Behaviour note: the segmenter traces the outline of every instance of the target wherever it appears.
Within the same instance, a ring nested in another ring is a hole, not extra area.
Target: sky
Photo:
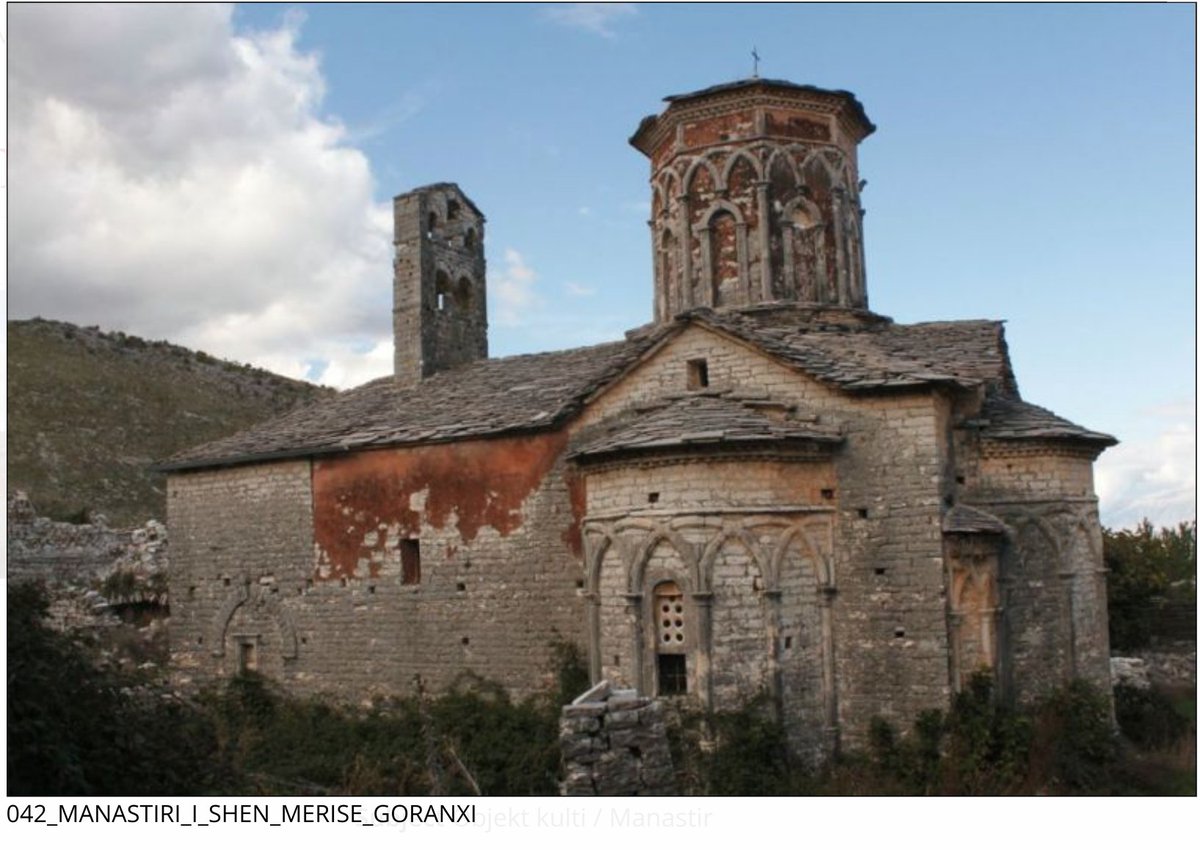
[[[1102,455],[1095,472],[1103,522],[1112,528],[1195,518],[1195,10],[1191,5],[619,4],[9,5],[7,23],[7,290],[9,319],[41,316],[161,339],[336,387],[352,386],[391,371],[391,197],[439,180],[457,182],[486,215],[490,352],[494,356],[584,345],[615,338],[651,316],[648,162],[626,142],[643,116],[660,111],[662,97],[750,76],[756,48],[762,76],[854,91],[879,129],[860,148],[868,288],[872,309],[900,321],[1003,318],[1022,397],[1123,442]]]

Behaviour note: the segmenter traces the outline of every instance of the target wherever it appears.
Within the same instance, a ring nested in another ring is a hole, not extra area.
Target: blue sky
[[[1024,397],[1124,441],[1097,466],[1105,522],[1125,525],[1144,515],[1167,523],[1195,516],[1195,20],[1191,5],[437,5],[288,5],[91,8],[82,16],[57,7],[10,7],[10,316],[45,315],[171,340],[292,374],[346,386],[387,371],[390,360],[389,204],[391,196],[427,182],[455,180],[486,213],[492,355],[573,346],[612,338],[651,316],[647,163],[626,141],[642,117],[661,109],[661,97],[747,76],[757,46],[763,76],[854,91],[879,129],[861,145],[868,283],[872,308],[899,321],[1002,317]]]

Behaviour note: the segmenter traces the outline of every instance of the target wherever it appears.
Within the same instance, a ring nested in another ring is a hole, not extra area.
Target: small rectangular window
[[[709,386],[709,378],[708,374],[707,361],[701,358],[687,361],[687,389],[694,390],[704,388]]]
[[[686,654],[668,654],[664,653],[658,655],[659,695],[664,696],[687,694]]]
[[[241,641],[238,646],[238,668],[240,673],[245,673],[257,671],[257,644],[253,641]]]
[[[407,585],[419,584],[421,579],[420,542],[416,539],[401,540],[400,550],[402,573],[402,584]]]

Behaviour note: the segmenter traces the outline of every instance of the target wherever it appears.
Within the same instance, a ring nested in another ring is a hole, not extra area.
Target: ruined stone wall
[[[643,401],[686,390],[688,360],[705,359],[712,389],[731,388],[768,393],[773,399],[792,402],[845,429],[846,443],[833,459],[836,481],[829,499],[822,495],[816,506],[832,507],[827,586],[813,603],[793,596],[793,606],[825,607],[832,680],[828,689],[829,709],[845,743],[862,743],[871,717],[879,714],[906,726],[924,709],[948,706],[950,692],[944,570],[940,521],[948,463],[947,401],[930,391],[856,397],[819,384],[707,329],[693,328],[682,333],[623,382],[595,400],[579,424],[579,428]],[[621,617],[618,602],[605,600],[601,618],[615,628]],[[820,644],[793,634],[792,651],[813,653]],[[631,481],[631,499],[645,503],[647,481]],[[806,667],[791,686],[798,693],[816,674]],[[717,491],[729,482],[697,485],[697,491]],[[602,576],[615,563],[613,554],[605,552]],[[812,613],[794,615],[798,622],[813,623]],[[604,675],[619,671],[605,656]],[[797,660],[797,669],[812,661]],[[788,636],[777,634],[776,646]]]
[[[565,796],[651,796],[676,794],[676,789],[662,705],[631,690],[614,690],[608,681],[602,681],[561,710],[560,741],[564,764],[564,777],[560,792]]]

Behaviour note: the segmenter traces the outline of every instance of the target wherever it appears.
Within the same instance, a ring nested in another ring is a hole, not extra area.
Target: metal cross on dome
[[[758,65],[760,58],[755,45],[752,49],[751,54],[754,60],[753,77],[756,78],[758,77]]]

